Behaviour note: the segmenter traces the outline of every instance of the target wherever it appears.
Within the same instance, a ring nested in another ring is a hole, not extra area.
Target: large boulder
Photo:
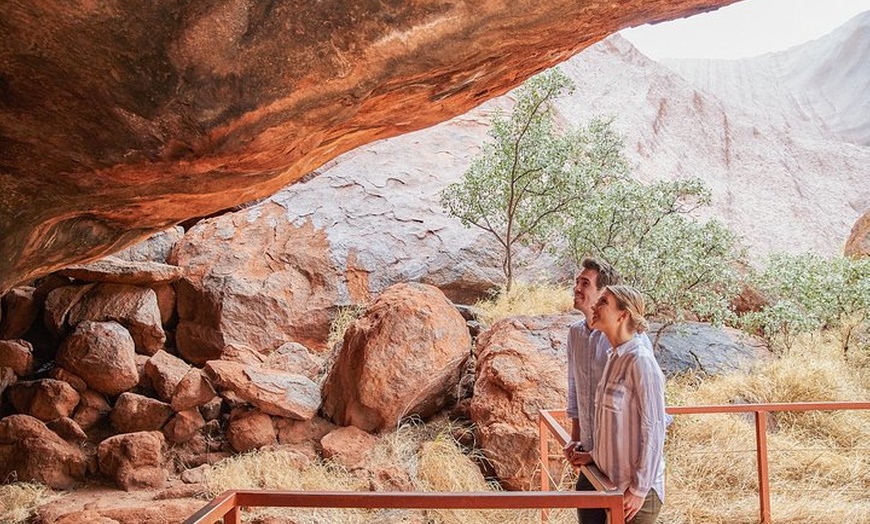
[[[242,453],[277,443],[277,437],[271,416],[261,411],[240,409],[232,412],[226,431],[227,440],[236,452]]]
[[[57,364],[83,379],[89,387],[100,393],[110,396],[115,396],[130,389],[139,382],[139,373],[135,358],[135,344],[129,332],[120,324],[113,322],[95,322],[85,321],[78,324],[73,332],[64,341],[58,351],[56,358]]]
[[[112,426],[121,433],[129,433],[160,430],[173,414],[172,408],[168,404],[152,398],[126,391],[119,396],[109,416]]]
[[[31,381],[20,381],[8,387],[7,396],[18,413],[26,414],[46,422],[62,417],[69,417],[79,403],[80,395],[71,385],[64,381],[52,379],[40,379]]]
[[[7,479],[13,478],[19,481],[32,481],[41,483],[56,489],[70,489],[80,482],[84,480],[87,468],[87,460],[81,448],[65,441],[36,418],[21,414],[17,414],[0,419],[0,478]]]
[[[176,285],[179,320],[176,335],[177,348],[187,361],[197,365],[220,358],[225,348],[232,345],[248,346],[259,352],[268,353],[287,342],[299,342],[308,347],[323,349],[328,335],[332,309],[339,299],[338,279],[330,259],[330,248],[325,231],[316,229],[310,223],[296,224],[288,222],[286,209],[278,203],[260,207],[254,212],[232,214],[201,222],[190,230],[175,247],[170,257],[171,262],[185,268],[185,278]]]
[[[0,367],[6,367],[10,368],[19,376],[24,376],[30,374],[33,370],[33,347],[28,341],[21,339],[15,340],[0,340]]]
[[[163,347],[166,340],[156,294],[151,288],[120,284],[102,283],[91,289],[70,309],[67,321],[72,327],[83,321],[92,321],[99,322],[114,321],[124,326],[130,333],[135,343],[136,352],[151,356]]]
[[[395,427],[402,418],[415,415],[425,418],[435,413],[456,397],[455,391],[464,365],[470,354],[470,338],[464,319],[450,301],[435,287],[422,284],[398,284],[387,289],[346,332],[342,348],[323,386],[323,412],[341,426],[351,425],[369,431],[379,431]]]
[[[40,305],[35,296],[35,288],[28,286],[23,286],[11,290],[2,297],[2,321],[0,321],[0,339],[16,339],[25,335],[39,316]]]
[[[269,415],[304,420],[310,420],[316,413],[321,401],[320,390],[316,383],[304,376],[235,362],[217,361],[209,361],[203,370],[218,391],[226,391],[249,403]]]
[[[567,359],[565,346],[569,325],[580,318],[571,316],[549,317],[517,317],[499,321],[478,337],[475,350],[477,359],[475,373],[476,377],[470,411],[480,445],[501,483],[510,490],[528,490],[537,485],[536,473],[539,469],[538,430],[539,411],[549,409],[557,409],[564,406],[567,398]]]
[[[151,385],[157,394],[158,398],[166,402],[171,401],[179,385],[190,370],[191,366],[181,359],[162,350],[160,350],[148,359],[145,365],[144,371],[150,381]]]
[[[688,372],[698,372],[710,375],[723,374],[739,370],[748,370],[758,359],[769,358],[771,354],[765,342],[734,328],[713,326],[709,324],[697,322],[685,322],[663,328],[659,325],[653,324],[649,337],[655,341],[655,356],[666,377]]]
[[[124,490],[154,488],[162,486],[169,477],[164,465],[163,452],[165,441],[163,434],[157,431],[144,431],[113,436],[106,439],[100,443],[97,450],[99,470]]]

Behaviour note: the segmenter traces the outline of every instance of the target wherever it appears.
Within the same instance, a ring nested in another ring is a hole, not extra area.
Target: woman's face
[[[617,331],[621,323],[626,321],[627,317],[627,312],[619,309],[615,298],[610,291],[605,291],[601,296],[593,308],[592,323],[591,327],[606,333]]]

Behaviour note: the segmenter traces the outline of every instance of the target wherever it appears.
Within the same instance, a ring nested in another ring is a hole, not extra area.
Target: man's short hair
[[[599,290],[611,285],[616,285],[620,283],[621,278],[616,269],[606,262],[590,257],[586,257],[581,262],[581,266],[585,269],[598,271],[595,284]]]

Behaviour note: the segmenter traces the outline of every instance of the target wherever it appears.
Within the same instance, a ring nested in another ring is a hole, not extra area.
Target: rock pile
[[[438,289],[421,283],[392,286],[374,302],[348,334],[331,370],[324,369],[328,354],[316,352],[278,332],[276,342],[255,347],[238,341],[258,340],[244,335],[214,351],[213,339],[189,328],[181,351],[179,288],[192,287],[197,278],[185,275],[191,269],[165,263],[169,250],[162,255],[146,254],[152,260],[130,260],[132,251],[88,265],[68,268],[29,287],[16,288],[4,298],[2,332],[7,338],[0,341],[0,394],[3,398],[0,425],[0,478],[38,481],[55,488],[68,489],[93,476],[101,475],[125,490],[160,487],[169,476],[239,453],[270,446],[289,446],[312,458],[365,453],[368,432],[394,428],[404,416],[431,416],[452,402],[471,344],[465,320]],[[253,295],[249,311],[268,311],[267,299]],[[233,327],[236,333],[256,332],[261,325],[254,320]],[[217,297],[212,310],[219,312],[233,303]],[[352,431],[318,416],[320,409],[341,426],[359,426]],[[320,383],[328,370],[330,379],[323,385],[324,405]]]

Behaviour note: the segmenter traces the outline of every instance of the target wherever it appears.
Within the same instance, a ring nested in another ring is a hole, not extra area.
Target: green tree
[[[731,299],[738,293],[738,267],[743,255],[737,237],[718,221],[712,220],[702,223],[692,218],[690,213],[710,203],[710,193],[699,180],[664,181],[646,185],[631,178],[612,182],[592,192],[577,206],[566,231],[568,256],[578,263],[585,256],[594,256],[605,260],[619,270],[626,282],[641,289],[646,295],[648,312],[666,322],[680,320],[690,316],[719,323],[730,320],[733,316],[730,306]]]
[[[560,130],[554,121],[553,100],[574,88],[571,81],[556,69],[532,78],[517,90],[515,107],[510,114],[495,113],[489,134],[492,140],[483,146],[483,152],[473,160],[462,181],[449,186],[441,192],[441,204],[449,215],[459,218],[466,227],[477,227],[492,234],[503,248],[502,262],[506,290],[510,291],[513,281],[516,246],[533,242],[546,243],[556,233],[566,214],[583,195],[609,178],[625,176],[627,165],[622,154],[622,139],[610,129],[609,122],[597,119],[583,128]]]
[[[867,330],[870,313],[870,258],[854,259],[842,256],[829,258],[814,253],[798,254],[774,254],[768,260],[763,271],[755,275],[752,282],[769,300],[770,304],[759,311],[748,313],[741,319],[744,326],[752,330],[760,331],[773,344],[788,351],[798,334],[827,328],[838,331],[842,348],[845,355],[854,344],[855,335]]]

